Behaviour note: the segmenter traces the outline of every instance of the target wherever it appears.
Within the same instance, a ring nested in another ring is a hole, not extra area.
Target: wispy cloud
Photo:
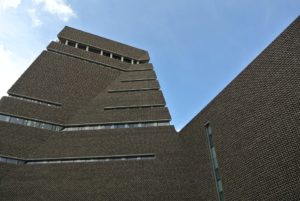
[[[61,20],[65,22],[69,21],[71,18],[76,16],[75,12],[74,11],[70,5],[64,0],[31,0],[37,5],[42,5],[43,10],[51,14],[56,16]]]
[[[11,8],[16,8],[21,4],[21,0],[0,0],[0,10],[5,10]]]
[[[40,20],[37,14],[36,9],[32,8],[30,9],[27,10],[27,11],[32,21],[32,25],[33,27],[37,27],[41,25],[42,25],[42,23],[41,18]]]
[[[1,95],[4,95],[7,90],[11,87],[14,82],[14,78],[13,80],[12,77],[17,77],[21,75],[23,70],[20,66],[24,66],[28,65],[29,61],[30,60],[25,61],[25,60],[20,59],[12,53],[9,49],[5,48],[3,44],[0,44],[0,61],[1,71],[2,71],[0,75],[0,89]]]

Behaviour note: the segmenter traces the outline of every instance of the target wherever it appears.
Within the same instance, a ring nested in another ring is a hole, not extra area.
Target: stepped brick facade
[[[51,42],[9,90],[7,96],[2,97],[0,104],[0,200],[161,200],[200,201],[217,200],[300,200],[299,176],[300,156],[300,19],[299,17],[252,62],[219,94],[178,133],[170,123],[171,118],[158,81],[147,51],[104,38],[66,26],[58,35],[58,42]]]

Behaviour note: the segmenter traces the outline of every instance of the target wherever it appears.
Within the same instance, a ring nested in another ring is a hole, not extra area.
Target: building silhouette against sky
[[[178,133],[170,123],[171,118],[147,51],[113,41],[66,26],[58,35],[58,41],[50,43],[11,88],[6,96],[0,100],[0,200],[192,200],[300,200],[299,177],[300,96],[300,19],[299,17],[193,119]]]

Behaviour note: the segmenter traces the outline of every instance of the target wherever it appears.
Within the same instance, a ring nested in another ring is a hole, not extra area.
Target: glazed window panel
[[[211,159],[212,169],[215,181],[216,188],[219,201],[223,201],[224,199],[224,195],[222,183],[221,179],[219,166],[217,158],[216,148],[214,144],[213,137],[213,132],[210,124],[208,122],[205,126],[207,137],[208,144],[209,148],[210,157]]]

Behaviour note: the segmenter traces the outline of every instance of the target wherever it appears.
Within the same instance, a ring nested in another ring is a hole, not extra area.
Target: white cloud
[[[28,62],[32,59],[26,60],[19,59],[18,57],[13,55],[11,51],[4,47],[4,45],[0,44],[0,67],[1,71],[0,78],[0,97],[4,96],[8,90],[14,83],[22,73],[24,70],[24,66],[26,66],[30,63]]]
[[[16,8],[20,5],[21,1],[22,0],[0,0],[0,10],[5,10],[11,8]]]
[[[33,9],[28,9],[27,11],[32,21],[32,23],[33,27],[37,27],[43,24],[42,23],[42,22],[39,18],[37,14],[36,9],[32,8]]]
[[[32,0],[34,3],[38,5],[41,4],[46,12],[48,12],[53,15],[56,15],[60,19],[66,22],[70,20],[69,19],[76,16],[75,12],[73,10],[70,5],[65,2],[65,0]]]

